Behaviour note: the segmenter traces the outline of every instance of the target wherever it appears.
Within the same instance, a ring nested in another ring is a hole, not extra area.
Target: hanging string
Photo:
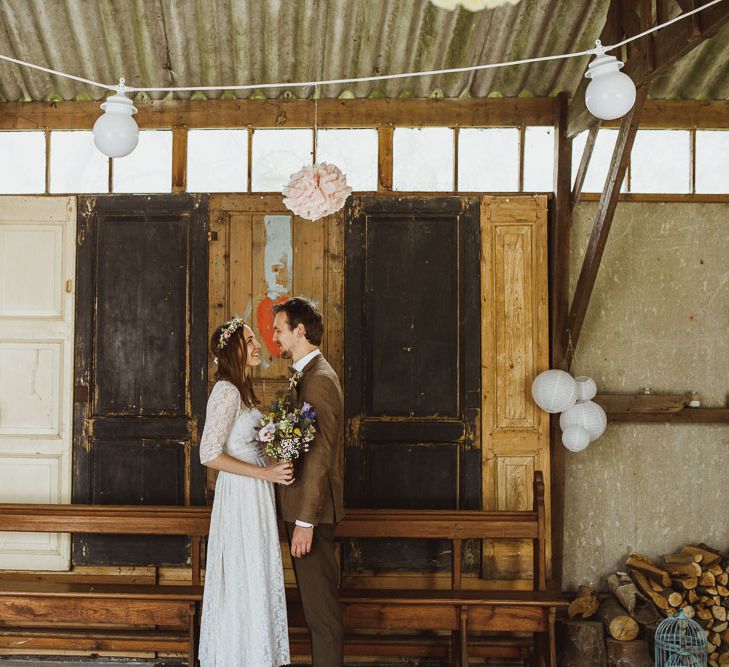
[[[592,55],[596,55],[596,48],[586,50],[561,54],[455,68],[347,78],[300,82],[267,83],[236,85],[165,87],[124,87],[127,92],[178,92],[255,90],[277,88],[290,88],[345,84],[390,80],[415,77],[472,72],[540,62],[545,62]],[[682,13],[674,18],[615,44],[601,47],[606,52],[611,51],[707,9],[725,0],[712,0],[690,11]],[[79,77],[0,54],[1,60],[112,91],[116,91],[119,87]]]

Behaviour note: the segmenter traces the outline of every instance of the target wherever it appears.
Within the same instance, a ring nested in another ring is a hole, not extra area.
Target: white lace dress
[[[208,542],[199,652],[201,667],[276,667],[290,663],[284,581],[272,483],[221,471],[217,479]],[[239,391],[231,382],[216,382],[208,402],[205,426],[200,446],[200,458],[203,463],[224,452],[240,460],[265,466],[255,435],[261,416],[258,410],[242,407]]]

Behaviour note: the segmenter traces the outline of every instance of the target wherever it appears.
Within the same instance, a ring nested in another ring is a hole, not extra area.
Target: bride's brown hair
[[[215,381],[226,380],[238,387],[242,402],[249,407],[254,407],[260,403],[254,391],[250,373],[246,373],[248,352],[245,337],[245,324],[238,318],[233,319],[218,326],[210,338],[210,349],[213,355],[217,360],[217,370],[214,377]]]

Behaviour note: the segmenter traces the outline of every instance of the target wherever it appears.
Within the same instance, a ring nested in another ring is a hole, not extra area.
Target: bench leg
[[[466,606],[460,608],[459,623],[460,646],[459,655],[459,661],[460,667],[468,667],[469,660],[468,657],[468,644],[467,621],[467,615],[468,611]]]
[[[557,667],[556,635],[556,608],[550,606],[549,611],[548,636],[549,652],[549,667]]]
[[[196,619],[197,617],[196,609],[197,605],[194,603],[190,605],[189,636],[188,659],[188,667],[196,667],[196,651],[198,636]]]
[[[545,610],[546,620],[546,627],[544,632],[539,634],[537,643],[540,655],[537,664],[547,667],[557,667],[556,644],[555,624],[556,620],[556,608],[552,607]]]

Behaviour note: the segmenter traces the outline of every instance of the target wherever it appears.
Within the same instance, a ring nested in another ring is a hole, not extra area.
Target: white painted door
[[[0,197],[0,502],[51,503],[71,502],[71,483],[74,299],[74,284],[76,208],[73,197]],[[0,532],[0,569],[29,569],[60,570],[69,568],[70,537],[66,534]]]

